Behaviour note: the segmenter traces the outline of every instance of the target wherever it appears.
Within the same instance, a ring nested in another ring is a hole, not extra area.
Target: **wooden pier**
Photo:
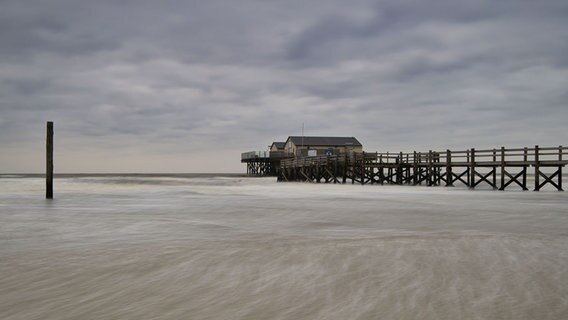
[[[247,175],[256,176],[277,176],[280,169],[280,164],[282,160],[287,159],[293,158],[294,157],[284,152],[276,151],[252,151],[250,152],[242,153],[241,158],[241,162],[247,164]]]
[[[316,183],[327,183],[378,184],[444,186],[452,187],[458,183],[473,189],[483,184],[495,190],[503,190],[514,185],[524,190],[530,189],[527,176],[534,174],[534,191],[538,191],[546,185],[550,185],[562,192],[562,168],[568,164],[567,150],[562,147],[536,147],[530,148],[505,149],[507,148],[479,150],[473,149],[457,151],[448,150],[443,151],[384,153],[370,153],[366,152],[312,157],[279,157],[278,162],[264,162],[264,169],[251,166],[249,168],[251,172],[277,173],[278,181],[302,181]]]

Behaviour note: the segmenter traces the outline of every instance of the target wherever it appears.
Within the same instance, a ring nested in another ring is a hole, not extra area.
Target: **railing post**
[[[501,148],[501,174],[500,178],[501,182],[501,186],[499,190],[505,190],[505,149],[503,145]]]
[[[347,158],[347,153],[345,153],[344,156],[343,171],[342,184],[345,184],[347,179],[347,162],[348,156]]]
[[[561,144],[559,147],[559,157],[558,178],[558,189],[559,191],[563,191],[562,184],[562,170],[563,164],[562,166],[563,156],[562,158],[563,148]]]
[[[448,187],[453,186],[452,166],[451,162],[452,162],[451,154],[451,150],[447,149],[446,154],[446,186]]]
[[[334,160],[333,175],[334,182],[332,183],[336,184],[338,181],[337,177],[338,173],[338,160],[337,156],[334,156]]]
[[[401,151],[399,156],[398,157],[398,167],[396,175],[396,179],[398,184],[402,184],[403,174],[404,162],[402,156],[402,151]]]
[[[415,150],[413,153],[413,184],[416,185],[418,180],[418,162],[417,153]]]
[[[419,170],[420,176],[418,180],[419,180],[419,184],[422,185],[422,180],[424,180],[423,174],[428,174],[426,173],[428,172],[424,173],[424,171],[428,171],[427,170],[427,167],[426,170],[422,170],[424,169],[421,164],[423,159],[422,152],[418,152],[418,153]]]
[[[523,168],[523,191],[528,191],[527,184],[527,171],[528,153],[528,148],[526,147],[524,147],[524,153],[523,160],[525,165]]]
[[[428,167],[427,171],[428,181],[428,186],[432,186],[433,184],[433,174],[432,165],[433,157],[432,150],[429,150],[428,155]]]
[[[493,185],[493,189],[497,189],[496,172],[496,161],[497,157],[496,154],[496,150],[494,147],[493,152],[493,165],[492,169],[493,173],[492,178]]]
[[[469,167],[470,159],[470,150],[466,150],[466,163],[468,163],[468,165],[466,165],[466,173],[467,171],[466,178],[467,185],[469,188],[470,184],[470,176],[471,178],[470,171],[470,165]]]
[[[361,185],[364,185],[365,181],[365,153],[363,150],[362,154],[361,165],[361,178],[360,176],[361,182],[360,180]]]
[[[470,161],[470,188],[473,189],[475,188],[475,149],[473,148],[471,148]]]
[[[406,163],[405,161],[406,170],[405,179],[407,184],[411,184],[411,168],[409,159],[410,159],[408,152],[406,155]]]
[[[378,168],[379,182],[382,186],[384,183],[384,171],[383,158],[382,160],[383,155],[381,154],[379,154],[379,164]]]
[[[540,162],[539,155],[539,147],[537,144],[535,147],[534,161],[535,173],[535,187],[534,191],[539,191],[540,189],[540,165],[539,160]]]

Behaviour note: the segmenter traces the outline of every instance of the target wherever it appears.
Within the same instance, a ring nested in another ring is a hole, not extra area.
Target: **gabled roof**
[[[273,142],[271,146],[272,148],[272,146],[276,146],[276,148],[280,149],[284,149],[285,145],[285,142]]]
[[[291,141],[297,146],[337,146],[363,146],[356,138],[352,137],[336,137],[314,136],[289,136],[286,142]]]

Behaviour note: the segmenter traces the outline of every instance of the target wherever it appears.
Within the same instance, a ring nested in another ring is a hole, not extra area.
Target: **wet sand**
[[[43,200],[43,180],[36,178],[0,177],[0,319],[563,319],[568,311],[568,192],[471,191],[459,188],[329,185],[275,183],[273,179],[201,176],[197,177],[70,176],[56,181],[56,200]]]

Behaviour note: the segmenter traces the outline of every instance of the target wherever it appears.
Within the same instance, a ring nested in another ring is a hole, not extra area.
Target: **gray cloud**
[[[371,150],[398,150],[561,144],[567,140],[568,34],[568,5],[563,1],[470,1],[464,4],[453,1],[299,1],[108,1],[86,2],[57,0],[49,1],[0,1],[0,144],[5,151],[0,156],[3,171],[42,171],[43,126],[46,120],[56,120],[60,171],[209,171],[241,171],[239,153],[300,133],[302,121],[309,135],[355,135]],[[205,155],[214,153],[231,161],[206,161]]]

